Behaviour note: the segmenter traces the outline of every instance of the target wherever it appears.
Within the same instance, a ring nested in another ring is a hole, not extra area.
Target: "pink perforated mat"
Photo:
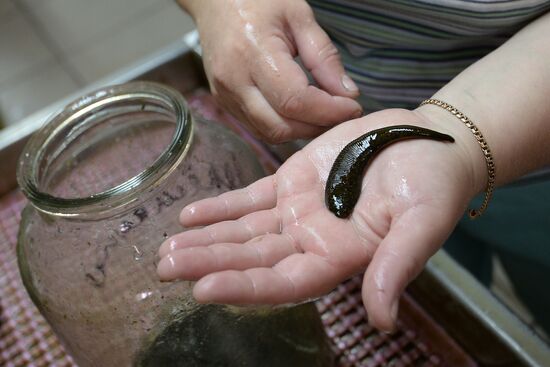
[[[330,294],[317,301],[327,333],[338,357],[338,366],[476,366],[475,362],[425,313],[411,297],[406,295],[401,302],[397,333],[389,335],[377,331],[368,324],[366,314],[361,301],[361,277],[357,276],[342,284]],[[45,321],[31,302],[20,280],[16,258],[16,238],[22,209],[27,202],[19,190],[14,191],[0,198],[0,366],[13,367],[42,366],[75,366]],[[202,115],[209,119],[222,122],[250,143],[268,172],[274,172],[280,163],[263,145],[250,136],[240,124],[217,106],[210,95],[203,91],[199,91],[187,97],[190,105],[197,115]]]

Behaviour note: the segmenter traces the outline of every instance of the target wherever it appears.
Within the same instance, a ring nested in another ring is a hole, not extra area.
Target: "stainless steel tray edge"
[[[499,301],[468,272],[445,252],[441,250],[433,256],[426,267],[426,271],[436,278],[440,285],[456,299],[460,299],[463,306],[474,315],[479,322],[489,329],[521,359],[528,366],[550,367],[550,348],[540,337]]]

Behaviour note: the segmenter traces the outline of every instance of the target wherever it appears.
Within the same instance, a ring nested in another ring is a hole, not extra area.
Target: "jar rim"
[[[21,154],[17,172],[18,184],[25,195],[36,209],[47,214],[64,217],[84,217],[88,215],[99,216],[114,212],[140,201],[140,196],[145,190],[158,185],[180,164],[190,146],[193,133],[193,120],[185,100],[179,92],[169,87],[153,82],[140,81],[104,87],[87,94],[71,102],[49,117],[43,126],[28,141]],[[143,98],[160,102],[168,106],[175,117],[175,129],[171,140],[166,148],[153,163],[139,173],[121,183],[100,192],[85,197],[73,198],[61,198],[40,190],[41,173],[39,169],[41,163],[46,157],[47,148],[70,126],[77,125],[79,121],[111,103],[135,100]]]

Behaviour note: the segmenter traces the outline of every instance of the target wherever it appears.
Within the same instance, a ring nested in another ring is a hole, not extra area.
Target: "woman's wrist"
[[[477,194],[483,192],[486,188],[488,180],[487,166],[479,144],[476,139],[471,130],[452,114],[444,109],[437,106],[428,104],[417,108],[413,111],[422,118],[430,128],[451,135],[455,140],[455,144],[451,145],[459,157],[462,164],[461,168],[464,173],[469,184],[468,192],[472,198]]]
[[[550,29],[550,13],[534,21],[497,49],[465,70],[439,91],[433,97],[453,105],[475,122],[491,149],[496,169],[496,185],[503,185],[550,163],[550,127],[550,105],[547,101],[547,97],[550,92],[550,65],[547,61],[550,57],[550,48],[546,37]],[[454,119],[460,124],[456,117],[444,110],[435,106],[426,106],[425,110],[441,109],[438,115],[448,114],[447,119]],[[487,164],[483,163],[485,171],[483,177],[487,180]],[[483,157],[479,147],[477,157]],[[471,142],[477,141],[472,137]]]

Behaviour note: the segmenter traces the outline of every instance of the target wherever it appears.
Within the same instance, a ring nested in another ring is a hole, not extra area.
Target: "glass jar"
[[[172,89],[154,83],[137,82],[102,89],[76,100],[50,119],[46,125],[31,138],[24,150],[18,170],[18,182],[30,202],[23,212],[17,251],[22,279],[32,299],[79,366],[184,366],[188,367],[231,366],[332,366],[332,358],[318,313],[313,304],[276,308],[240,308],[221,305],[200,305],[193,300],[191,292],[192,283],[184,281],[161,283],[156,275],[157,249],[164,239],[182,230],[177,220],[179,212],[187,203],[247,185],[261,177],[263,172],[248,146],[226,129],[218,125],[192,117],[182,96]]]

